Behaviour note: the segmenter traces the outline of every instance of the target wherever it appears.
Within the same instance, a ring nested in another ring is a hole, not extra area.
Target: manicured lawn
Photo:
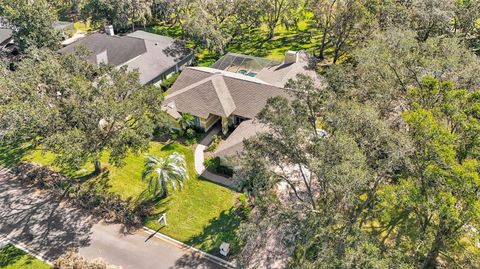
[[[92,30],[90,23],[90,21],[85,22],[79,21],[74,23],[74,28],[79,31],[83,31],[84,32]]]
[[[39,260],[25,252],[21,250],[16,248],[12,245],[8,245],[0,249],[0,268],[9,269],[50,269],[51,267],[47,264],[40,260]]]
[[[200,178],[196,175],[194,168],[194,157],[192,149],[176,143],[166,145],[158,142],[151,142],[148,154],[159,156],[165,156],[174,152],[183,153],[186,157],[190,178],[186,181],[183,189],[175,191],[170,190],[170,196],[158,203],[155,214],[167,213],[167,226],[160,225],[157,221],[157,215],[146,221],[146,225],[150,228],[192,245],[208,252],[215,253],[222,241],[231,242],[235,248],[235,231],[240,222],[240,218],[236,214],[234,205],[239,194],[229,189]],[[103,167],[108,168],[110,190],[121,195],[125,200],[129,197],[135,198],[142,194],[148,187],[141,177],[147,153],[138,155],[131,154],[125,160],[125,165],[121,167],[115,167],[108,164],[108,156],[103,157]],[[54,155],[50,153],[43,153],[39,150],[35,150],[20,158],[26,161],[43,165],[52,166]],[[80,174],[87,174],[94,170],[92,165],[87,165]]]

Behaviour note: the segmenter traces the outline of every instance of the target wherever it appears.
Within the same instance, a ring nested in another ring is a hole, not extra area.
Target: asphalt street
[[[121,266],[125,269],[185,269],[189,268],[210,269],[224,268],[196,252],[169,241],[152,236],[142,230],[131,233],[125,233],[120,225],[106,224],[83,210],[62,201],[62,193],[55,193],[44,191],[39,191],[31,186],[26,186],[4,169],[0,169],[0,241],[6,239],[20,244],[35,254],[52,261],[65,253],[70,249],[77,249],[81,255],[91,259],[101,257],[109,263]]]

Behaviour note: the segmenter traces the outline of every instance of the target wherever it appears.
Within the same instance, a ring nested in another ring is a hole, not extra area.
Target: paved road
[[[183,268],[218,269],[222,267],[176,244],[151,236],[143,231],[139,231],[132,234],[124,234],[120,225],[110,225],[104,224],[86,212],[68,204],[62,201],[61,194],[56,194],[49,192],[41,192],[30,186],[25,186],[4,170],[0,170],[0,240],[8,239],[21,244],[30,251],[49,260],[54,260],[70,249],[78,249],[81,254],[88,258],[101,257],[110,263],[121,266],[125,269],[179,269]]]

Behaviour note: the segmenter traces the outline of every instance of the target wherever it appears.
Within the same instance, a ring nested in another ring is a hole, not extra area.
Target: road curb
[[[147,233],[156,237],[160,239],[168,241],[172,243],[180,246],[185,249],[192,251],[198,254],[202,257],[207,259],[223,267],[232,269],[236,268],[235,264],[232,263],[218,257],[205,252],[198,249],[192,246],[186,244],[159,232],[157,232],[147,227],[143,226],[143,230]]]

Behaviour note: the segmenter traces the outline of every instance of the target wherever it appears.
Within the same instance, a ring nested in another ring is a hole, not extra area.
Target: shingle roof
[[[233,156],[243,151],[244,146],[243,142],[244,140],[266,131],[269,129],[266,126],[260,123],[255,120],[246,120],[241,123],[228,137],[225,141],[222,141],[219,145],[218,149],[213,154],[218,157],[222,157]]]
[[[191,50],[185,47],[181,41],[167,37],[141,31],[137,31],[126,36],[120,37],[96,33],[82,39],[60,50],[61,53],[68,52],[74,52],[78,46],[84,46],[92,52],[87,59],[95,63],[105,62],[117,66],[127,65],[130,70],[138,69],[140,76],[140,80],[142,84],[148,83],[155,79],[170,68],[174,67],[176,63],[186,58],[191,54]]]
[[[179,77],[170,90],[164,102],[167,105],[174,102],[176,107],[179,112],[188,113],[199,117],[206,118],[211,114],[227,117],[232,114],[248,118],[254,118],[265,106],[269,97],[280,96],[291,98],[284,89],[270,85],[262,81],[239,74],[202,67],[189,67],[184,70]]]
[[[10,29],[1,29],[0,27],[0,45],[2,45],[10,40],[12,36],[12,30]]]
[[[62,53],[68,52],[73,53],[77,48],[82,46],[87,48],[91,53],[87,59],[98,64],[105,59],[107,64],[111,64],[117,66],[125,63],[128,61],[145,53],[147,49],[144,41],[136,38],[129,38],[113,36],[97,33],[95,33],[80,40],[59,50]],[[106,53],[106,57],[97,57],[97,55],[101,55]]]
[[[273,85],[284,88],[289,79],[293,79],[297,74],[301,73],[310,76],[314,78],[317,76],[316,73],[315,68],[312,68],[312,62],[316,60],[310,55],[300,50],[297,62],[289,64],[282,63],[278,65],[274,66],[270,66],[265,68],[258,73],[257,78],[262,80]]]
[[[191,49],[185,47],[185,44],[179,40],[142,31],[137,31],[126,36],[128,37],[135,38],[144,40],[147,51],[148,52],[138,57],[127,63],[129,69],[138,69],[140,76],[140,81],[143,83],[148,83],[173,66],[178,62],[189,56]]]

